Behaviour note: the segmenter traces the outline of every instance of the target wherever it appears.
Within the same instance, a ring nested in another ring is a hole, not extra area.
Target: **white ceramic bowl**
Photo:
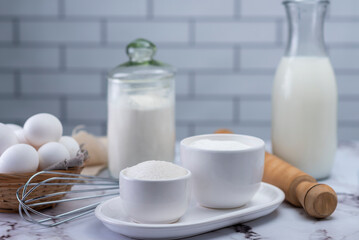
[[[264,141],[258,138],[244,135],[228,134],[209,134],[190,137],[181,141],[180,148],[181,160],[184,167],[190,170],[192,174],[194,195],[197,201],[203,206],[213,208],[232,208],[239,207],[250,201],[259,188],[261,181],[264,167],[265,145]],[[249,148],[241,150],[208,150],[196,148],[189,145],[192,143],[201,139],[229,141],[238,141],[249,146]]]
[[[166,180],[144,180],[131,178],[126,175],[126,168],[120,172],[120,195],[124,212],[135,222],[156,224],[165,223],[171,223],[176,222],[179,218],[183,216],[187,209],[190,201],[191,188],[190,184],[191,172],[183,168],[186,173],[183,177]]]

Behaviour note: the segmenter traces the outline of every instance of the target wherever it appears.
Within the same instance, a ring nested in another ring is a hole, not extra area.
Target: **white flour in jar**
[[[150,160],[151,161],[146,161],[138,164],[134,166],[128,168],[123,171],[125,175],[131,178],[145,180],[166,180],[179,178],[186,175],[188,173],[187,170],[179,166],[169,162],[162,161]]]
[[[209,150],[224,150],[222,151],[229,150],[241,150],[249,148],[249,146],[238,141],[224,140],[217,140],[205,139],[201,139],[191,143],[190,146],[193,147],[200,149]]]
[[[141,162],[151,159],[155,159],[167,161],[173,161],[174,157],[175,130],[174,111],[174,104],[171,99],[155,95],[128,95],[109,102],[108,115],[108,136],[109,158],[109,168],[112,176],[118,178],[121,170],[135,165]]]

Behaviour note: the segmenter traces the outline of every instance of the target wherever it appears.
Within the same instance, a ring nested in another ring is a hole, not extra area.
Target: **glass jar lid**
[[[172,66],[153,59],[156,52],[156,46],[151,42],[145,39],[137,39],[127,45],[126,52],[129,58],[129,61],[119,65],[115,68],[109,73],[109,78],[116,79],[123,81],[137,81],[158,80],[166,78],[171,78],[175,75],[175,70]]]

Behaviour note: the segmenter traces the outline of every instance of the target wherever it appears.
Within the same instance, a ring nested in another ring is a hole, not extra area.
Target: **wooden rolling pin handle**
[[[265,163],[263,181],[275,185],[285,192],[286,200],[295,206],[302,206],[309,216],[319,218],[325,218],[333,213],[337,205],[337,197],[335,191],[327,185],[317,183],[315,179],[307,174],[275,156],[266,152],[265,157]]]
[[[314,178],[275,156],[266,152],[265,155],[265,164],[263,177],[263,181],[279,187],[285,194],[286,200],[295,206],[299,207],[302,206],[309,216],[319,218],[324,218],[330,216],[336,208],[337,204],[337,196],[334,190],[327,185],[317,183]],[[234,133],[227,129],[219,129],[214,133]]]
[[[330,216],[334,211],[337,205],[337,196],[334,190],[330,187],[328,185],[304,181],[299,184],[296,189],[296,194],[301,204],[305,210],[308,214],[308,215],[312,216],[316,218],[324,218]]]

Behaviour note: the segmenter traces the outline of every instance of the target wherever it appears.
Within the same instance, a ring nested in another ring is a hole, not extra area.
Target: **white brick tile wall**
[[[234,129],[236,133],[248,135],[252,135],[263,139],[266,140],[270,140],[271,138],[271,129],[270,124],[265,124],[267,125],[249,126],[243,125],[242,127],[240,124],[240,126]]]
[[[257,100],[241,100],[239,105],[239,109],[240,121],[270,121],[271,111],[271,106],[269,101]],[[357,110],[357,102],[353,100],[342,100],[339,102],[338,111],[339,121],[359,121],[359,110]]]
[[[189,43],[189,25],[185,22],[147,22],[149,21],[133,22],[126,21],[124,22],[108,22],[108,41],[117,43],[119,42],[126,43],[130,42],[139,37],[147,39],[151,39],[151,41],[158,43],[164,42],[169,43]],[[171,34],[167,33],[171,32]]]
[[[219,49],[205,48],[195,49],[197,48],[180,48],[176,49],[159,49],[157,52],[157,58],[169,63],[175,66],[180,70],[207,69],[211,70],[216,69],[232,69],[234,64],[233,59],[233,53],[232,49],[228,48]]]
[[[343,16],[348,17],[355,16],[359,16],[359,2],[356,0],[332,0],[330,6],[330,15],[333,16],[338,16],[342,17]]]
[[[14,91],[15,86],[14,82],[14,78],[12,74],[1,74],[0,72],[0,94],[12,94]]]
[[[58,117],[60,117],[60,100],[38,99],[11,99],[7,100],[3,98],[0,102],[1,122],[6,122],[19,121],[23,124],[27,118],[37,113],[45,112],[53,114]]]
[[[339,102],[338,109],[338,113],[339,121],[359,121],[359,113],[358,102],[354,100],[343,100]]]
[[[359,130],[358,126],[354,125],[350,126],[342,126],[340,125],[339,127],[340,131],[338,131],[338,139],[341,141],[348,141],[358,139],[359,134]]]
[[[325,38],[326,40],[329,44],[334,43],[343,43],[341,44],[350,43],[359,43],[359,32],[357,31],[353,31],[353,29],[358,29],[359,27],[359,21],[352,22],[348,21],[343,22],[341,21],[339,22],[329,22],[327,23],[325,33],[326,31]]]
[[[358,95],[359,83],[359,74],[352,75],[346,74],[338,74],[336,75],[338,87],[338,93],[340,97],[351,96],[353,96]]]
[[[334,45],[354,44],[359,42],[359,35],[357,31],[353,31],[353,29],[357,29],[359,26],[359,21],[356,19],[342,19],[338,20],[329,18],[324,25],[324,37],[325,41],[329,46]],[[281,32],[282,30],[282,35],[281,40],[283,43],[287,43],[288,31],[288,25],[283,22]]]
[[[240,49],[240,53],[239,68],[244,70],[261,69],[271,70],[274,73],[284,52],[283,47],[279,47],[277,48],[246,48]]]
[[[160,16],[173,17],[183,16],[200,17],[230,17],[234,16],[234,0],[183,0],[179,1],[175,0],[154,0],[154,17]]]
[[[45,73],[30,73],[21,75],[20,90],[21,94],[32,95],[45,95],[54,97],[55,96],[65,96],[69,95],[76,96],[88,95],[92,95],[96,96],[101,95],[102,91],[102,85],[101,81],[104,81],[100,74],[85,74]]]
[[[266,121],[270,122],[271,118],[271,105],[270,101],[260,100],[242,100],[241,98],[239,106],[239,117],[240,121],[246,122],[255,121]],[[338,106],[338,117],[339,121],[359,121],[359,112],[358,105],[357,101],[353,100],[340,100]]]
[[[269,74],[265,75],[261,74],[252,75],[244,74],[202,74],[196,76],[195,81],[195,92],[197,95],[232,96],[257,96],[255,95],[263,96],[263,95],[267,96],[271,95],[273,76]]]
[[[68,21],[64,22],[56,21],[48,21],[44,22],[36,21],[25,21],[20,23],[20,41],[25,42],[53,43],[74,42],[80,43],[93,42],[100,42],[100,22],[80,22]]]
[[[12,23],[9,21],[2,21],[4,22],[0,22],[0,43],[3,42],[11,42],[13,38],[13,34]]]
[[[177,74],[175,80],[175,84],[176,94],[181,96],[190,94],[190,78],[189,74]]]
[[[58,0],[30,0],[32,1],[24,0],[0,0],[0,16],[53,16],[58,14]]]
[[[77,68],[89,69],[96,70],[102,69],[109,70],[113,68],[119,64],[128,60],[128,57],[124,54],[124,49],[118,48],[97,48],[86,47],[82,48],[66,48],[66,63],[67,63],[66,67],[70,69]]]
[[[196,24],[196,42],[199,43],[252,43],[274,43],[276,39],[276,25],[274,21],[272,22],[230,22],[227,21],[223,22],[200,22]]]
[[[240,15],[246,17],[284,17],[285,13],[284,6],[280,3],[282,3],[282,0],[264,0],[266,1],[260,0],[244,0],[246,1],[241,1],[241,3],[239,6]]]
[[[359,94],[359,90],[358,92],[359,86],[359,74],[352,75],[346,74],[337,74],[336,76],[338,88],[338,93],[340,97],[345,96],[354,96]]]
[[[196,126],[195,130],[195,134],[210,134],[216,131],[217,129],[222,128],[226,128],[232,131],[237,134],[241,134],[250,135],[254,136],[259,137],[265,140],[270,140],[270,126],[269,124],[265,125],[247,126],[249,125],[229,125],[224,123],[222,124],[209,125],[201,126]]]
[[[233,104],[231,101],[221,100],[214,101],[212,100],[180,100],[182,99],[176,101],[176,119],[179,121],[232,121],[233,117],[233,113],[232,112],[233,108]]]
[[[359,59],[359,48],[331,48],[329,52],[334,69],[339,70],[353,70],[358,69],[358,61],[355,59]]]
[[[147,4],[147,0],[129,0],[131,1],[123,0],[100,0],[102,1],[96,0],[65,0],[65,14],[69,16],[107,16],[115,17],[128,16],[145,16],[147,11],[146,8]]]
[[[177,124],[176,129],[176,139],[180,140],[185,138],[191,136],[191,134],[188,126],[180,126],[182,125],[178,126]]]
[[[107,104],[105,99],[97,100],[87,99],[85,100],[70,100],[66,101],[66,119],[69,120],[73,120],[84,121],[86,124],[86,121],[100,121],[105,122],[107,118]]]
[[[268,100],[251,100],[241,99],[239,105],[239,121],[242,122],[263,121],[270,122],[271,120],[271,102]]]
[[[0,68],[57,68],[59,65],[59,53],[58,49],[54,48],[40,48],[18,47],[0,47]]]
[[[95,134],[106,134],[106,88],[105,73],[120,63],[128,61],[124,48],[128,42],[139,37],[148,38],[157,44],[156,59],[177,66],[176,88],[177,140],[198,133],[209,133],[221,127],[228,127],[239,133],[255,135],[266,139],[270,139],[270,98],[274,73],[284,50],[287,33],[285,25],[284,8],[279,0],[125,0],[0,0],[0,113],[0,121],[14,121],[21,124],[27,117],[38,112],[49,112],[61,117],[68,135],[75,125],[84,124]],[[345,140],[358,139],[359,113],[356,109],[359,102],[359,36],[356,30],[359,26],[359,4],[357,0],[332,0],[329,18],[326,22],[326,36],[332,61],[337,74],[339,96],[339,138]]]

